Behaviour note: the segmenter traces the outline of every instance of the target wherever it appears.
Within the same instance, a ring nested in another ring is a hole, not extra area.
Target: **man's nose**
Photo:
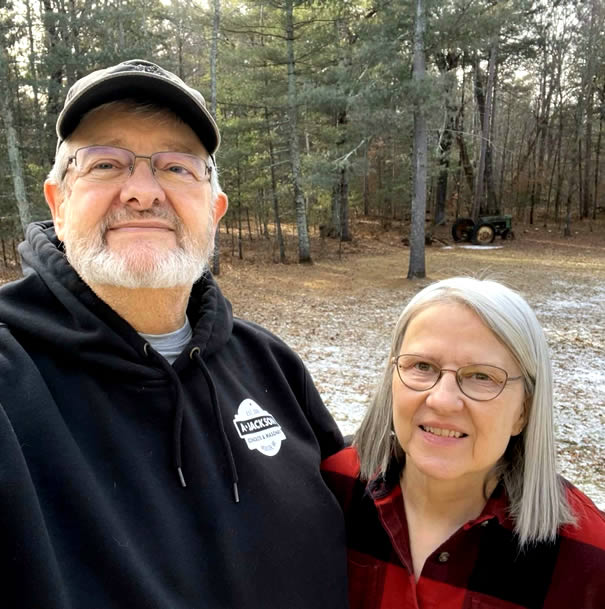
[[[138,209],[145,209],[149,208],[156,202],[164,202],[166,197],[165,192],[156,179],[151,166],[151,160],[147,157],[137,157],[134,161],[133,169],[129,177],[123,184],[121,190],[121,199],[122,203],[127,204],[136,205]]]

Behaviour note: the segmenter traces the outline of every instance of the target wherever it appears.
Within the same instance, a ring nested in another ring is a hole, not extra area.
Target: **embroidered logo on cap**
[[[268,412],[262,409],[257,403],[250,399],[245,399],[240,404],[237,412],[233,420],[235,426],[240,437],[245,440],[250,450],[257,450],[263,454],[269,456],[275,456],[279,451],[281,446],[281,442],[286,439],[281,427],[273,416]]]

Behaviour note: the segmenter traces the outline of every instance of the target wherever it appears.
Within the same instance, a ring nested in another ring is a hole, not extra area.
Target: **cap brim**
[[[173,82],[146,72],[121,72],[109,75],[79,92],[62,111],[57,122],[57,134],[60,141],[65,140],[76,128],[83,116],[92,109],[108,102],[126,99],[155,104],[172,110],[176,115],[193,129],[209,154],[214,154],[219,147],[220,139],[217,127],[208,110],[199,103],[195,99],[186,89]]]

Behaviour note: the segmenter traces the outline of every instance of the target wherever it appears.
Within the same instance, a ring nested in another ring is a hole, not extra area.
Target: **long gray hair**
[[[526,399],[525,426],[520,435],[511,437],[508,447],[496,468],[496,474],[503,481],[510,503],[510,511],[520,546],[539,541],[553,540],[560,525],[574,521],[561,481],[556,472],[556,457],[553,420],[553,398],[551,362],[545,335],[532,309],[518,293],[495,281],[458,277],[440,281],[426,287],[412,298],[401,314],[394,331],[386,367],[382,378],[354,440],[361,460],[361,477],[367,480],[378,474],[384,474],[393,458],[404,461],[405,456],[393,431],[392,392],[392,357],[398,355],[408,325],[417,314],[433,305],[447,303],[458,303],[469,307],[495,335],[518,362],[523,375]]]

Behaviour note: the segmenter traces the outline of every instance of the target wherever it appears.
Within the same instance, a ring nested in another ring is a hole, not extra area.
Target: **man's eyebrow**
[[[188,153],[197,156],[199,153],[199,151],[197,152],[185,144],[177,140],[162,140],[158,151],[175,151]]]
[[[122,147],[122,141],[118,138],[113,138],[115,139],[105,140],[101,139],[99,142],[94,144],[94,145],[103,146],[113,146]]]
[[[169,139],[171,140],[163,140],[160,144],[155,152],[170,151],[176,151],[191,154],[197,156],[199,155],[199,151],[195,151],[188,146],[177,140]],[[121,138],[114,138],[107,140],[102,140],[93,145],[104,146],[114,146],[128,149],[124,142]]]

